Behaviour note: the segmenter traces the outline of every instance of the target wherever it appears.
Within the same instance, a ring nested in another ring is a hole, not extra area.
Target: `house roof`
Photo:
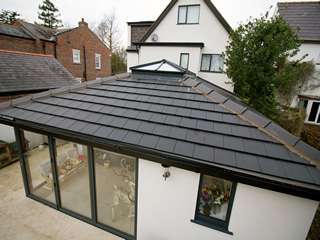
[[[68,86],[77,82],[73,77],[53,56],[47,55],[25,53],[0,50],[0,94],[11,94],[14,92],[22,92],[40,90],[45,90],[67,86]]]
[[[24,20],[17,20],[13,25],[9,24],[0,24],[0,34],[3,34],[13,36],[26,38],[33,39],[39,39],[47,41],[55,41],[56,36],[72,30],[76,28],[69,28],[53,29],[45,27],[41,25],[35,23],[35,24],[23,21]]]
[[[279,14],[284,18],[292,28],[296,30],[298,35],[301,40],[306,41],[311,41],[320,42],[320,1],[311,1],[309,2],[278,2],[278,8]]]
[[[164,10],[157,19],[151,26],[147,32],[143,37],[141,41],[141,42],[145,42],[152,33],[156,28],[178,1],[179,0],[171,0],[170,2]],[[213,4],[211,1],[212,0],[203,0],[209,8],[226,30],[229,33],[232,29],[231,27],[221,14]]]
[[[80,86],[75,86],[19,99],[2,105],[4,109],[0,111],[0,122],[17,126],[37,129],[62,136],[78,137],[96,144],[110,146],[130,152],[146,159],[156,158],[174,165],[205,171],[223,172],[223,174],[229,174],[240,181],[249,181],[252,185],[259,184],[264,188],[276,189],[314,199],[320,200],[320,172],[316,165],[320,163],[320,153],[270,120],[248,107],[232,94],[194,75],[176,68],[180,76],[172,75],[173,71],[157,73],[151,71],[157,63],[143,65],[132,69],[132,75],[128,74],[90,82]],[[175,63],[164,60],[159,63],[175,68]]]
[[[0,23],[0,34],[2,34],[6,35],[19,37],[26,38],[31,38],[31,36],[29,35],[19,27],[7,24]]]

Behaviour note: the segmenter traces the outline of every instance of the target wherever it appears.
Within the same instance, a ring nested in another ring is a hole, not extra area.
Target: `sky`
[[[125,47],[127,40],[127,27],[126,22],[131,21],[155,20],[160,14],[170,1],[171,0],[76,0],[51,0],[60,11],[63,24],[68,27],[76,26],[82,17],[92,28],[101,20],[104,15],[114,11],[117,17],[119,26],[122,32],[122,42]],[[213,3],[227,21],[233,28],[239,25],[239,23],[245,21],[250,17],[257,17],[266,12],[270,6],[275,6],[278,1],[276,0],[212,0]],[[43,1],[41,0],[0,0],[0,9],[13,10],[21,14],[21,18],[27,21],[33,22],[37,20],[38,5]]]

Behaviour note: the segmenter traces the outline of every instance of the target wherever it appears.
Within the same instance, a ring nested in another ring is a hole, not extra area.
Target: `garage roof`
[[[71,74],[71,73],[64,68],[62,64],[57,61],[53,56],[47,55],[28,53],[0,50],[0,95],[8,95],[25,92],[45,90],[63,87],[78,83]]]
[[[157,78],[146,70],[143,78],[141,70],[136,74],[134,69],[132,75],[111,78],[90,83],[85,86],[71,87],[56,91],[38,95],[13,102],[11,106],[0,111],[0,120],[14,124],[27,125],[31,123],[50,129],[61,129],[67,132],[80,134],[129,146],[152,151],[156,154],[166,155],[171,158],[177,157],[188,162],[205,166],[216,166],[245,174],[267,179],[274,177],[278,183],[289,183],[315,189],[319,195],[320,179],[320,171],[316,166],[320,160],[320,152],[298,139],[270,120],[251,109],[230,93],[189,73],[183,72],[178,79],[175,72],[171,78],[172,70],[167,75]]]

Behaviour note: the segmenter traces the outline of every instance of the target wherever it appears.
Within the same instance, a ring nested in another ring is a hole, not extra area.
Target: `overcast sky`
[[[52,1],[60,11],[62,20],[65,25],[71,27],[76,26],[78,21],[83,17],[88,22],[91,27],[97,24],[104,14],[107,14],[114,9],[117,15],[120,26],[123,32],[123,42],[126,43],[127,33],[126,22],[131,21],[155,20],[171,0],[52,0]],[[232,27],[236,27],[240,22],[247,20],[251,16],[256,17],[266,12],[271,5],[275,6],[277,2],[276,0],[212,0],[213,3],[229,23]],[[38,5],[43,0],[0,0],[0,9],[14,10],[21,14],[22,18],[28,21],[33,22],[37,20]]]

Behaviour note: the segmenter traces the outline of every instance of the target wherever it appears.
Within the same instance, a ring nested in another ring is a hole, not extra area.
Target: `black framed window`
[[[199,22],[200,9],[200,5],[182,5],[184,6],[179,6],[178,11],[178,24],[198,24]]]
[[[228,231],[228,227],[236,188],[236,183],[225,179],[220,178],[207,175],[201,175],[195,216],[195,222],[227,233],[233,234]]]
[[[224,62],[224,58],[222,54],[202,54],[201,65],[201,66],[200,70],[204,72],[212,72],[221,73],[223,72]]]
[[[180,66],[186,69],[188,69],[189,63],[189,53],[181,53],[180,56]]]

